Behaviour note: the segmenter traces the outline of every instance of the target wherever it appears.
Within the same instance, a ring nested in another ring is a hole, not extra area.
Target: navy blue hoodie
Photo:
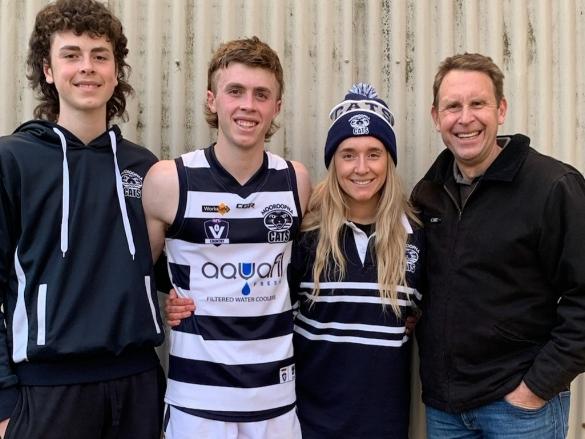
[[[8,417],[15,403],[18,385],[60,385],[93,382],[124,377],[148,370],[159,364],[153,347],[162,344],[164,333],[159,312],[146,224],[141,203],[142,181],[149,168],[157,159],[151,152],[122,138],[117,125],[86,145],[63,127],[46,121],[31,121],[20,126],[12,135],[0,138],[0,302],[2,306],[0,317],[0,420]]]

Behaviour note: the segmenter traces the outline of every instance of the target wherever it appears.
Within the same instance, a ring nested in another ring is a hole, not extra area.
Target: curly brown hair
[[[261,68],[269,71],[274,74],[279,86],[278,95],[278,99],[280,100],[284,91],[284,79],[283,70],[278,55],[270,46],[263,42],[258,37],[254,37],[235,40],[230,41],[221,45],[214,54],[209,64],[208,71],[208,81],[207,90],[216,93],[217,77],[217,70],[226,68],[232,63],[239,63],[249,67]],[[214,128],[218,128],[218,117],[216,113],[211,112],[206,102],[204,106],[205,117],[208,125]],[[268,141],[273,134],[278,130],[279,125],[273,120],[268,131],[265,135],[265,141]]]
[[[45,64],[50,64],[50,51],[54,36],[56,32],[73,31],[77,36],[86,33],[92,37],[104,37],[112,44],[117,71],[118,83],[106,106],[106,120],[108,124],[112,117],[117,116],[123,120],[127,120],[126,107],[126,97],[133,93],[133,89],[127,81],[127,77],[130,71],[130,66],[124,61],[128,53],[127,44],[127,39],[123,32],[122,24],[104,4],[94,0],[58,0],[44,8],[37,14],[34,28],[29,41],[29,49],[27,59],[27,78],[37,97],[40,101],[34,111],[34,117],[41,119],[47,119],[54,122],[59,118],[59,94],[54,84],[47,83],[43,68]]]

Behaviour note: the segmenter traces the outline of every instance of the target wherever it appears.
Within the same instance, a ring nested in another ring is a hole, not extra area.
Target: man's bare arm
[[[177,212],[179,200],[179,185],[177,171],[175,163],[169,160],[156,162],[149,171],[146,176],[144,181],[142,198],[153,259],[153,262],[157,260],[164,246],[165,233],[167,229],[173,222]]]
[[[301,163],[296,161],[292,161],[293,166],[295,170],[300,203],[301,203],[302,213],[305,213],[309,198],[311,194],[311,185],[310,176],[308,171],[306,167]]]

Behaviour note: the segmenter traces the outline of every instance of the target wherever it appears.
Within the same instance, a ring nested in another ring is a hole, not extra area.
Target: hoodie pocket
[[[38,289],[37,302],[37,345],[41,346],[46,344],[46,304],[47,284],[40,284]]]
[[[151,285],[150,276],[145,276],[145,288],[147,297],[151,312],[152,317],[157,334],[161,334],[161,330],[157,320],[156,309],[153,301],[151,289]]]

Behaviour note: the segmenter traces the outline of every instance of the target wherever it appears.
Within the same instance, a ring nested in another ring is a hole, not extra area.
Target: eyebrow
[[[67,45],[59,48],[59,52],[66,51],[81,51],[81,50],[80,46],[72,45]],[[100,46],[91,49],[91,53],[113,52],[107,47],[101,46]]]
[[[374,152],[383,152],[385,148],[377,146],[371,146],[373,147],[368,147],[365,152],[367,153]],[[345,146],[340,148],[339,147],[338,151],[343,152],[356,152],[357,150],[358,149],[352,146]]]
[[[225,84],[224,89],[233,88],[237,88],[244,89],[249,88],[244,85],[240,83],[235,82],[232,82]],[[271,92],[270,88],[264,87],[255,87],[252,89],[256,92],[262,92],[270,94]]]

